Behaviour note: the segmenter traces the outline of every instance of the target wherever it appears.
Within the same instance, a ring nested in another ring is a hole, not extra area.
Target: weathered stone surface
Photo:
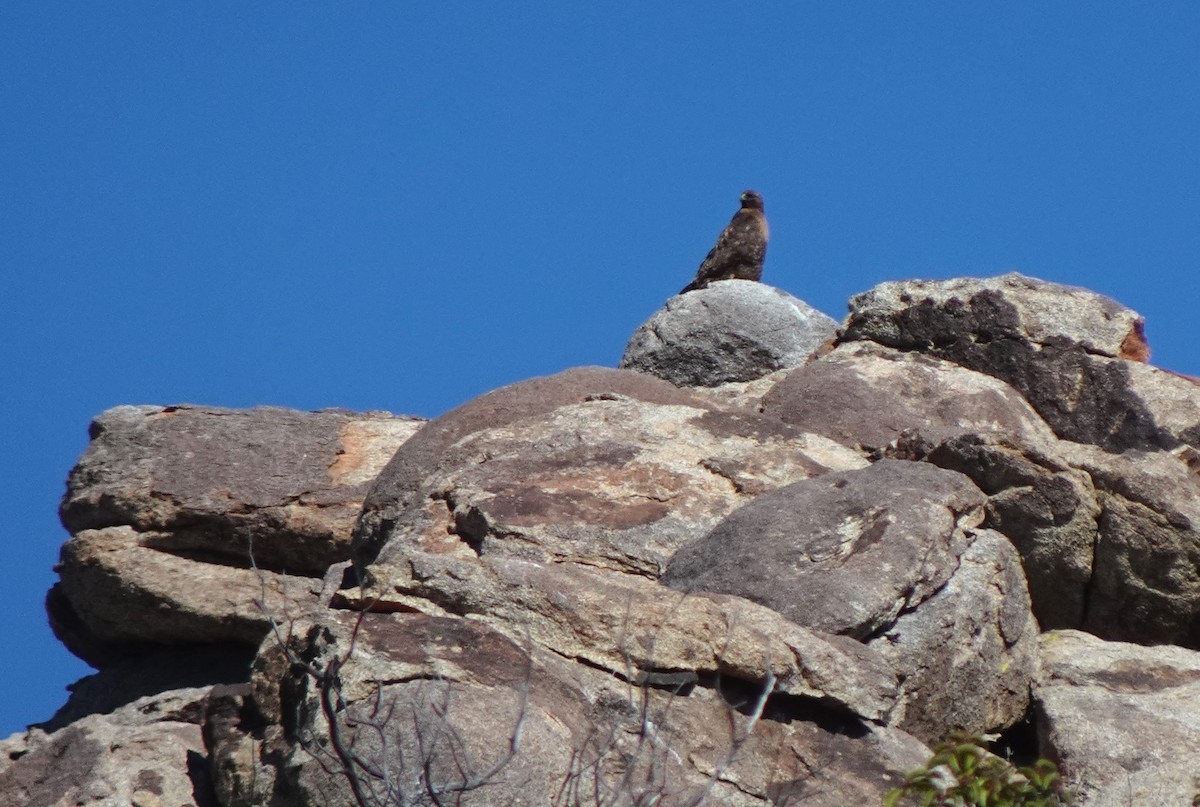
[[[275,766],[264,764],[261,758],[265,726],[250,700],[251,687],[249,683],[213,686],[204,705],[202,728],[203,740],[209,764],[211,784],[221,807],[255,807],[270,803],[276,780]]]
[[[1032,615],[1019,556],[1005,537],[988,529],[977,533],[950,579],[933,596],[900,617],[868,645],[882,655],[901,676],[900,696],[888,722],[931,744],[944,739],[956,730],[980,735],[1016,724],[1025,715],[1029,702],[1030,687],[1037,670],[1037,624]]]
[[[992,339],[1016,339],[1038,345],[1049,345],[1064,339],[1091,354],[1145,361],[1150,355],[1143,336],[1144,320],[1135,312],[1093,291],[1011,273],[991,278],[956,278],[948,280],[909,280],[886,282],[850,299],[851,314],[847,326],[847,339],[864,338],[903,349],[936,350],[959,339],[966,333],[974,332]]]
[[[794,368],[777,371],[757,379],[745,382],[729,382],[715,387],[691,388],[695,393],[704,399],[711,402],[721,409],[761,412],[761,404],[763,397],[792,372]]]
[[[1081,802],[1091,807],[1125,807],[1129,805],[1185,805],[1193,803],[1200,767],[1195,751],[1200,743],[1200,653],[1173,647],[1148,647],[1104,641],[1074,630],[1045,633],[1041,641],[1042,673],[1034,692],[1044,752],[1058,760],[1066,781],[1079,786]]]
[[[58,569],[61,578],[47,598],[51,626],[69,649],[97,667],[111,664],[152,644],[198,644],[238,642],[256,646],[268,626],[268,619],[310,603],[320,583],[302,576],[320,576],[332,562],[347,559],[354,521],[368,486],[398,446],[424,422],[380,413],[359,415],[338,411],[307,413],[275,408],[240,410],[194,407],[126,406],[104,412],[92,423],[92,442],[71,473],[61,510],[64,525],[75,534],[63,549]]]
[[[210,704],[204,733],[214,759],[218,790],[229,804],[248,804],[272,795],[296,806],[353,803],[332,738],[340,735],[348,752],[375,765],[388,765],[388,781],[401,797],[395,803],[437,803],[421,799],[427,786],[446,790],[447,804],[551,803],[571,762],[572,737],[586,730],[588,704],[565,670],[567,663],[544,653],[535,658],[505,637],[477,622],[415,615],[357,614],[332,612],[320,625],[300,627],[288,640],[292,660],[302,659],[316,672],[337,671],[329,680],[329,704],[337,704],[333,733],[322,703],[322,682],[286,661],[279,643],[265,642],[250,691],[220,691]],[[360,777],[378,790],[381,781],[353,765]]]
[[[47,608],[63,642],[104,671],[76,686],[71,702],[39,730],[7,740],[0,758],[0,802],[285,807],[350,803],[328,716],[364,759],[388,758],[394,785],[418,789],[417,776],[446,786],[486,770],[461,804],[623,803],[764,805],[873,803],[950,730],[997,731],[1021,715],[1036,662],[1028,594],[1016,560],[1019,551],[1042,626],[1082,626],[1106,638],[1200,646],[1199,451],[1185,444],[1200,434],[1196,381],[1147,367],[1137,315],[1093,294],[1011,276],[991,280],[887,285],[858,298],[841,345],[826,344],[808,364],[746,380],[686,389],[639,371],[583,368],[497,390],[425,425],[381,415],[133,406],[102,414],[62,507],[72,534]],[[1104,803],[1161,803],[1191,796],[1172,749],[1196,747],[1190,688],[1200,669],[1181,649],[1117,647],[1069,632],[1038,687],[1045,746]],[[170,777],[145,761],[173,753]],[[247,678],[246,657],[273,624]],[[365,579],[336,561],[352,554]],[[351,513],[366,502],[349,546]],[[401,718],[380,736],[377,717]],[[248,568],[250,537],[261,573]]]
[[[985,434],[969,434],[946,441],[929,451],[926,461],[968,475],[988,496],[984,525],[1007,535],[1022,557],[1035,615],[1043,629],[1081,627],[1087,616],[1101,508],[1090,475],[1071,466],[1060,450],[1064,446],[1056,441],[1020,444],[1003,437]]]
[[[964,476],[923,463],[884,460],[860,470],[827,474],[765,494],[728,517],[705,537],[682,548],[673,559],[663,582],[681,591],[730,593],[768,606],[794,622],[828,632],[864,638],[892,623],[903,610],[914,608],[948,581],[970,541],[966,532],[982,520],[985,496]]]
[[[1002,435],[1027,444],[1043,444],[1054,439],[1054,434],[1016,390],[993,377],[917,353],[903,353],[868,343],[851,343],[840,346],[818,360],[784,375],[761,399],[762,413],[867,452],[880,453],[903,436],[933,445],[964,434]]]
[[[389,589],[372,591],[368,597],[344,593],[342,601],[360,607],[413,610],[438,615],[469,615],[515,637],[525,637],[560,656],[582,660],[589,665],[631,679],[665,673],[719,674],[756,685],[773,679],[776,691],[818,700],[868,719],[881,719],[894,703],[896,679],[874,651],[847,637],[825,635],[788,621],[773,611],[740,598],[708,594],[680,594],[646,579],[571,565],[541,565],[502,558],[460,559],[442,554],[413,553],[391,578]]]
[[[251,550],[259,567],[320,576],[331,563],[348,558],[350,534],[370,482],[398,448],[424,421],[382,413],[356,414],[331,410],[310,413],[267,407],[245,410],[184,406],[121,406],[99,415],[91,426],[91,443],[71,473],[60,514],[70,533],[127,525],[140,532],[157,532],[159,545],[174,552],[247,568]]]
[[[141,698],[106,715],[92,714],[50,734],[35,728],[0,743],[0,807],[57,807],[61,805],[160,807],[211,807],[215,804],[199,726],[200,704],[209,689],[193,687]]]
[[[1074,466],[1087,472],[1095,487],[1100,510],[1097,517],[1098,533],[1083,628],[1103,638],[1145,644],[1173,643],[1200,649],[1200,512],[1200,479],[1184,453],[1130,451],[1118,456],[1088,446],[1061,443],[1058,450]]]
[[[1022,556],[1036,615],[1043,629],[1081,628],[1107,639],[1150,644],[1171,643],[1200,648],[1200,582],[1195,571],[1200,563],[1200,479],[1195,470],[1192,450],[1112,453],[1087,445],[1058,440],[1041,448],[1014,444],[986,435],[967,435],[938,445],[925,457],[929,462],[969,475],[989,497],[984,524],[1007,535]]]
[[[1118,452],[1131,448],[1169,448],[1200,433],[1200,392],[1191,380],[1143,365],[1149,354],[1143,335],[1142,319],[1134,312],[1092,292],[1011,274],[996,278],[890,282],[853,298],[842,341],[868,340],[906,351],[920,351],[999,378],[1016,388],[1061,437]]]
[[[833,319],[779,289],[753,281],[732,280],[713,283],[706,288],[670,298],[664,306],[635,331],[626,348],[620,366],[658,376],[681,386],[715,386],[728,382],[751,380],[784,368],[802,365],[814,351],[834,336],[838,324]]]
[[[562,406],[602,400],[628,400],[665,405],[693,406],[704,409],[712,406],[710,402],[661,380],[637,372],[595,367],[572,368],[556,375],[531,379],[495,390],[458,407],[428,424],[402,446],[385,466],[368,492],[354,536],[354,557],[361,569],[374,560],[380,549],[393,534],[401,513],[426,503],[422,483],[446,451],[462,438],[486,429],[501,428],[525,419],[544,415]]]
[[[366,540],[383,548],[368,572],[385,583],[391,569],[416,551],[454,554],[463,558],[501,554],[535,562],[574,562],[657,578],[676,548],[760,492],[831,470],[859,467],[866,463],[857,453],[829,440],[773,420],[746,413],[715,411],[694,400],[692,406],[603,397],[555,408],[464,435],[426,460],[424,467],[408,460],[409,479],[388,481],[381,475],[371,499],[392,515],[385,522],[364,513],[364,523],[384,532]],[[386,503],[389,489],[395,503],[409,502],[403,510]]]
[[[187,554],[174,551],[172,534],[138,531],[124,526],[97,530],[83,530],[64,545],[58,570],[61,578],[49,595],[50,624],[66,647],[94,666],[103,667],[127,656],[144,653],[150,645],[183,645],[233,643],[257,646],[269,628],[271,619],[279,619],[314,606],[322,586],[319,579],[196,561]]]
[[[339,726],[347,748],[377,765],[387,759],[391,782],[403,791],[420,792],[419,776],[439,787],[464,786],[474,773],[489,784],[457,793],[453,803],[488,805],[570,803],[625,803],[690,804],[707,790],[709,804],[760,805],[803,794],[813,804],[874,803],[929,751],[903,733],[827,711],[807,700],[778,695],[763,703],[763,691],[719,680],[680,691],[679,687],[640,689],[603,672],[507,639],[477,621],[408,614],[367,614],[356,628],[354,614],[330,614],[328,619],[290,639],[292,652],[321,672],[338,663],[337,693],[346,705]],[[281,648],[264,643],[253,689],[225,692],[211,700],[204,732],[217,770],[217,789],[231,807],[285,792],[295,805],[323,805],[348,801],[347,784],[334,767],[332,774],[296,742],[299,737],[330,737],[313,679],[280,662]],[[372,720],[386,723],[386,746],[371,726]],[[347,653],[351,631],[355,632],[353,655]],[[258,725],[253,736],[236,727]]]

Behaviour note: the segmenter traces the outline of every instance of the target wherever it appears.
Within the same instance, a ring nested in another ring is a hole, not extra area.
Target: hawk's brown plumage
[[[713,281],[731,279],[760,280],[766,252],[769,231],[763,208],[762,196],[754,190],[746,190],[741,195],[741,207],[721,234],[713,248],[702,262],[695,278],[680,294],[703,288]]]

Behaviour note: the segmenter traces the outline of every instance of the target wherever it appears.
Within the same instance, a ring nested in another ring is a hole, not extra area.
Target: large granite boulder
[[[1091,807],[1124,807],[1128,805],[1190,805],[1200,790],[1200,767],[1195,750],[1200,747],[1200,653],[1170,646],[1152,647],[1105,641],[1075,630],[1045,633],[1041,641],[1042,671],[1034,691],[1043,753],[1059,761],[1065,781],[1077,787],[1081,802]]]
[[[1083,628],[1103,638],[1149,645],[1169,643],[1200,649],[1200,480],[1186,453],[1129,451],[1118,456],[1086,446],[1065,444],[1059,447],[1065,458],[1088,475],[1096,491],[1098,529]]]
[[[337,410],[306,412],[268,407],[242,410],[189,406],[119,406],[100,415],[91,424],[89,446],[71,473],[61,508],[62,522],[70,533],[119,526],[170,535],[158,548],[182,556],[197,555],[247,568],[251,551],[258,566],[320,577],[329,564],[347,558],[350,534],[368,488],[393,453],[425,422],[416,418],[379,413],[360,414]]]
[[[838,323],[801,300],[769,285],[745,280],[717,281],[705,288],[674,297],[632,334],[619,366],[652,374],[681,386],[713,387],[728,382],[750,381],[780,369],[798,366],[835,335]]]
[[[91,425],[91,443],[71,473],[61,509],[62,522],[73,535],[62,549],[59,580],[46,599],[52,627],[68,648],[93,665],[104,666],[158,644],[184,645],[235,642],[257,646],[274,615],[293,612],[313,601],[327,566],[349,556],[352,528],[370,483],[399,446],[421,426],[422,420],[379,413],[359,414],[337,411],[307,413],[275,408],[240,410],[185,406],[123,406],[101,414]]]
[[[995,435],[1024,444],[1039,445],[1054,440],[1054,433],[1016,390],[996,378],[918,353],[905,353],[862,341],[843,345],[807,365],[784,374],[760,399],[759,406],[763,414],[878,456],[896,444],[918,442],[929,447],[961,435]]]
[[[423,428],[390,458],[367,493],[354,535],[354,558],[361,569],[375,559],[380,549],[394,533],[395,524],[402,514],[425,504],[422,487],[426,477],[447,450],[462,438],[486,429],[501,428],[524,419],[547,414],[561,406],[602,400],[643,402],[651,404],[708,407],[704,400],[667,382],[640,373],[596,367],[583,367],[510,385],[485,394],[443,415]]]
[[[1111,644],[1076,633],[1036,645],[1037,627],[1082,627],[1102,638],[1200,647],[1197,537],[1200,393],[1194,381],[1147,366],[1140,317],[1092,293],[1009,275],[1003,279],[887,284],[855,299],[841,343],[796,345],[796,307],[767,286],[729,281],[686,296],[708,342],[687,335],[681,300],[670,303],[657,373],[584,367],[498,389],[428,423],[378,414],[126,406],[100,416],[62,504],[71,535],[47,604],[55,630],[76,653],[102,667],[47,724],[6,741],[0,764],[0,802],[286,807],[351,803],[353,787],[391,787],[392,796],[460,803],[874,804],[952,730],[999,731],[1023,716],[1039,663],[1037,717],[1043,744],[1100,802],[1124,791],[1149,804],[1189,795],[1172,747],[1191,747],[1186,650]],[[756,313],[764,299],[787,315],[779,329]],[[1103,734],[1076,726],[1104,711]]]
[[[134,805],[138,807],[212,807],[215,801],[199,723],[208,686],[166,691],[137,699],[110,712],[87,714],[52,732],[36,727],[0,743],[0,807],[28,807],[66,805]]]
[[[696,687],[666,680],[641,686],[504,636],[476,620],[405,614],[330,615],[320,623],[292,633],[286,644],[265,644],[250,687],[220,692],[211,702],[204,731],[224,805],[248,805],[278,799],[300,806],[352,802],[347,770],[369,791],[381,792],[386,784],[405,803],[434,803],[430,791],[445,802],[464,805],[633,803],[763,805],[803,793],[812,804],[878,803],[888,788],[929,752],[907,734],[825,708],[806,699],[772,695],[771,684],[756,688],[717,678]],[[321,739],[338,737],[333,749]]]
[[[335,602],[355,608],[471,617],[517,639],[522,639],[620,678],[642,683],[669,679],[682,672],[691,680],[718,674],[759,687],[770,681],[771,690],[835,705],[839,710],[874,720],[883,719],[895,700],[896,677],[875,652],[852,639],[811,630],[788,620],[776,612],[741,598],[703,593],[683,595],[637,575],[613,574],[579,565],[545,565],[502,558],[471,560],[431,554],[413,556],[406,569],[398,569],[387,589],[344,591]]]
[[[896,705],[888,722],[931,744],[944,739],[953,732],[979,734],[1014,725],[1024,717],[1029,704],[1030,687],[1038,668],[1038,627],[1032,613],[1018,554],[1003,535],[983,529],[960,557],[958,567],[942,589],[910,611],[902,614],[868,643],[902,678]]]
[[[723,409],[660,381],[627,371],[581,374],[573,371],[501,390],[516,403],[497,411],[487,395],[433,422],[397,453],[370,493],[356,539],[365,547],[381,547],[368,571],[383,587],[392,573],[402,574],[414,552],[467,557],[502,555],[533,562],[578,563],[656,578],[679,546],[761,492],[832,470],[860,467],[866,462],[859,454],[832,441],[751,412]],[[439,433],[454,436],[437,442],[438,450],[428,450]],[[562,396],[543,395],[543,388],[556,389]]]
[[[1092,584],[1096,546],[1100,533],[1101,507],[1090,474],[1076,467],[1061,453],[1065,445],[1056,441],[1025,441],[1002,435],[981,433],[960,435],[931,448],[925,458],[928,462],[968,475],[988,497],[983,524],[1006,535],[1021,555],[1034,611],[1043,629],[1082,627],[1089,616],[1089,602],[1097,599]]]
[[[893,622],[901,612],[915,607],[947,582],[971,540],[969,533],[983,518],[984,495],[964,476],[924,464],[887,459],[860,470],[827,474],[764,494],[726,518],[706,536],[679,549],[662,581],[680,591],[734,594],[768,606],[794,622],[820,630],[865,639]]]
[[[983,516],[984,495],[964,476],[923,463],[883,460],[863,470],[828,474],[767,493],[729,516],[707,536],[680,549],[662,581],[682,591],[732,593],[768,606],[798,624],[860,638],[885,657],[903,684],[888,720],[929,743],[943,739],[954,729],[980,733],[1012,725],[1023,717],[1036,661],[1036,630],[1017,552],[999,533],[973,530]]]
[[[1182,442],[1195,442],[1200,432],[1200,403],[1193,380],[1144,365],[1149,355],[1141,317],[1118,303],[1089,291],[1010,274],[995,278],[888,282],[853,298],[841,341],[869,341],[906,351],[919,351],[1000,378],[1018,390],[1061,437],[1118,452],[1131,448],[1170,448]]]

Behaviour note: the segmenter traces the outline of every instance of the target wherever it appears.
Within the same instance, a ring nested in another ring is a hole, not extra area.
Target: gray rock
[[[1072,466],[1061,450],[1065,444],[1053,440],[1028,442],[987,434],[968,434],[948,440],[932,449],[925,458],[930,463],[968,475],[988,496],[984,525],[1005,534],[1022,557],[1035,615],[1043,629],[1082,627],[1088,614],[1089,599],[1096,599],[1092,586],[1095,549],[1100,532],[1101,508],[1091,475]]]
[[[62,522],[74,535],[61,550],[60,581],[46,598],[51,625],[67,647],[93,665],[104,666],[147,651],[147,645],[237,643],[256,647],[273,616],[308,607],[321,585],[318,578],[331,563],[348,558],[352,529],[369,484],[393,453],[424,421],[378,413],[359,415],[338,411],[307,413],[275,408],[236,410],[182,406],[118,407],[100,415],[91,426],[92,442],[71,473],[61,509]]]
[[[390,574],[403,570],[413,552],[449,554],[469,560],[481,556],[507,556],[538,563],[571,562],[656,578],[679,546],[761,492],[829,471],[860,467],[866,462],[852,450],[798,428],[749,413],[720,411],[694,395],[685,403],[659,403],[618,395],[600,395],[547,409],[543,398],[524,417],[474,421],[472,433],[452,424],[470,412],[466,408],[430,424],[430,431],[452,426],[457,439],[436,452],[421,453],[407,446],[396,455],[406,466],[405,476],[381,475],[370,496],[372,510],[365,510],[359,538],[367,545],[382,547],[367,572],[385,588]],[[669,387],[668,383],[630,372],[611,371],[622,381],[632,377]]]
[[[888,722],[929,743],[937,743],[955,731],[982,734],[1009,727],[1024,718],[1029,703],[1030,687],[1038,668],[1037,644],[1038,628],[1032,614],[1019,557],[1007,539],[992,530],[981,530],[960,558],[960,565],[942,588],[914,609],[903,614],[870,643],[901,675],[900,696]]]
[[[1182,444],[1200,433],[1196,382],[1146,366],[1139,317],[1094,294],[1011,276],[993,280],[890,284],[857,299],[844,342],[802,365],[690,390],[634,370],[582,368],[493,391],[428,424],[381,415],[133,406],[102,414],[62,506],[71,537],[47,605],[56,631],[74,651],[105,670],[76,686],[70,703],[40,729],[7,740],[0,756],[0,804],[63,804],[329,805],[350,802],[331,744],[330,715],[363,760],[387,760],[395,784],[412,789],[418,776],[443,784],[494,768],[461,804],[607,802],[874,804],[950,730],[997,731],[1022,715],[1035,665],[1035,625],[1016,553],[1025,564],[1034,611],[1044,625],[1081,625],[1107,638],[1200,645],[1198,451]],[[1105,645],[1067,633],[1063,650],[1043,645],[1048,664],[1037,695],[1047,747],[1099,799],[1137,793],[1136,804],[1187,799],[1177,748],[1195,747],[1190,703],[1200,667],[1179,650]],[[783,299],[769,287],[726,282],[687,298],[764,296]],[[336,667],[336,704],[320,703],[319,676]],[[354,588],[339,561],[352,554],[367,578]],[[728,341],[735,367],[763,358]],[[706,355],[673,362],[707,374]],[[241,665],[257,645],[250,679]]]
[[[918,353],[905,353],[862,342],[845,344],[805,366],[788,372],[760,399],[762,413],[867,452],[881,453],[903,436],[932,446],[963,434],[998,435],[1025,443],[1042,444],[1055,439],[1052,431],[1015,389],[996,378]]]
[[[815,699],[868,719],[882,719],[895,701],[895,676],[875,652],[848,638],[823,634],[790,622],[769,609],[740,598],[708,594],[680,594],[637,576],[613,574],[568,564],[546,566],[503,559],[462,560],[439,554],[414,554],[406,569],[397,569],[387,589],[341,591],[334,602],[347,607],[413,611],[435,615],[470,615],[513,637],[523,637],[555,653],[629,679],[683,671],[707,675],[720,674],[755,685],[773,679],[778,692]]]
[[[1054,631],[1041,638],[1042,672],[1034,691],[1043,753],[1058,761],[1066,782],[1077,786],[1081,803],[1091,807],[1125,807],[1129,805],[1192,805],[1200,775],[1195,750],[1200,747],[1200,653],[1175,647],[1147,647],[1104,641],[1077,631]]]
[[[104,667],[128,657],[143,655],[157,645],[176,646],[229,643],[257,646],[275,618],[308,610],[317,605],[323,582],[319,579],[200,561],[158,548],[158,542],[171,543],[171,534],[138,531],[125,526],[82,531],[63,546],[58,570],[60,579],[47,597],[51,626],[69,650],[95,666]]]
[[[920,351],[999,378],[1016,388],[1061,437],[1117,452],[1132,448],[1169,448],[1200,435],[1200,391],[1191,380],[1142,365],[1149,355],[1140,315],[1108,299],[1089,291],[1010,274],[998,278],[891,282],[853,298],[842,341],[866,340],[907,351]]]
[[[948,581],[970,541],[967,531],[982,521],[985,497],[965,476],[921,463],[885,460],[860,470],[827,474],[767,493],[730,515],[706,536],[678,550],[662,581],[681,591],[730,593],[772,608],[794,622],[824,631],[863,638],[891,624],[903,610],[914,608]]]
[[[425,782],[441,788],[466,785],[473,772],[487,784],[454,794],[453,804],[563,804],[624,803],[692,804],[707,791],[708,803],[758,806],[803,794],[812,804],[877,803],[908,769],[922,761],[929,751],[909,735],[827,710],[807,699],[776,696],[763,706],[761,720],[749,717],[763,692],[716,678],[680,694],[675,687],[640,689],[612,675],[505,637],[478,621],[407,614],[330,614],[320,624],[293,632],[288,640],[292,657],[306,659],[318,673],[337,663],[338,726],[349,749],[387,774],[396,789],[419,794]],[[331,736],[313,679],[285,660],[279,644],[264,643],[251,687],[214,693],[205,722],[205,736],[214,761],[217,790],[229,807],[261,803],[286,792],[290,805],[324,805],[350,801],[337,761],[317,745],[302,746],[296,738]]]
[[[1014,273],[990,278],[956,278],[948,280],[910,280],[886,282],[851,299],[846,339],[864,338],[901,349],[936,350],[961,339],[968,332],[992,339],[1015,339],[1044,347],[1065,340],[1091,354],[1145,361],[1149,353],[1143,337],[1144,321],[1137,313],[1104,296],[1086,289],[1044,281]]]
[[[672,298],[632,335],[619,366],[658,376],[681,386],[716,386],[727,382],[748,381],[780,369],[802,365],[815,350],[834,336],[838,324],[833,319],[779,289],[753,281],[732,280],[713,283],[709,287]]]
[[[51,807],[57,805],[134,806],[211,807],[216,801],[208,777],[199,722],[201,704],[209,688],[173,690],[136,700],[110,713],[88,715],[50,734],[37,727],[0,743],[0,807]]]
[[[138,531],[160,533],[155,545],[161,551],[248,567],[251,548],[259,567],[320,576],[331,563],[347,559],[351,531],[369,485],[394,452],[425,421],[380,413],[358,414],[332,410],[311,413],[269,407],[241,410],[187,406],[121,406],[99,415],[91,425],[91,442],[70,475],[61,508],[62,523],[73,534],[89,529],[128,526]]]
[[[1103,638],[1145,644],[1177,644],[1200,649],[1200,582],[1196,571],[1200,566],[1200,485],[1195,468],[1189,464],[1185,453],[1129,451],[1119,456],[1087,446],[1062,443],[1058,450],[1071,464],[1087,473],[1093,482],[1100,511],[1097,517],[1098,528],[1084,629]]]
[[[572,368],[551,376],[535,378],[495,390],[466,403],[430,422],[402,446],[387,463],[368,492],[354,534],[354,558],[360,570],[372,562],[391,535],[401,514],[426,503],[421,487],[426,477],[447,450],[462,438],[487,429],[503,427],[527,418],[546,414],[564,405],[606,400],[628,400],[667,405],[692,406],[706,410],[712,406],[710,402],[663,381],[635,372],[596,367]]]

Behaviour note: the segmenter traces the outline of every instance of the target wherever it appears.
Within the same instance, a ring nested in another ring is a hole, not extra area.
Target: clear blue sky
[[[1145,314],[1156,364],[1200,375],[1192,324],[1200,279],[1200,3],[637,3],[383,3],[6,3],[0,10],[0,408],[5,555],[0,737],[50,715],[65,697],[63,686],[88,671],[52,639],[40,604],[63,539],[55,508],[92,416],[120,403],[329,406],[433,415],[496,386],[576,365],[616,363],[631,331],[688,280],[748,186],[763,192],[773,232],[764,278],[840,319],[848,296],[888,279],[1019,272],[1101,290]]]

